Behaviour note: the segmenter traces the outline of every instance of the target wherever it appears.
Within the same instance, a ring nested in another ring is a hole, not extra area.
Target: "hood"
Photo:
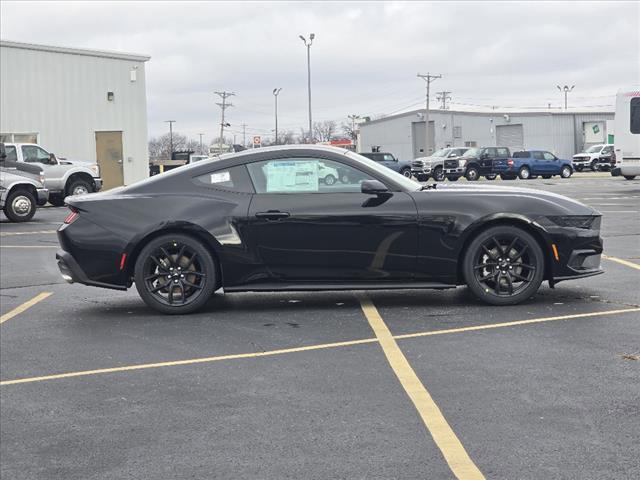
[[[64,165],[74,165],[88,167],[91,165],[95,165],[97,163],[91,161],[77,160],[65,158],[58,158],[58,160],[59,164]]]

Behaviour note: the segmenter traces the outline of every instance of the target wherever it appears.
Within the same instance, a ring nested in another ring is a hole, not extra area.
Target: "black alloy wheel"
[[[434,169],[433,173],[433,177],[435,181],[443,181],[445,180],[445,176],[443,168],[439,166]]]
[[[477,168],[475,167],[470,167],[466,170],[465,177],[468,181],[477,181],[479,178],[479,172]]]
[[[140,253],[135,264],[135,281],[138,292],[147,305],[163,313],[180,314],[192,312],[202,307],[215,291],[216,285],[216,277],[215,264],[208,250],[200,242],[189,236],[179,234],[175,235],[170,234],[153,239]]]
[[[463,262],[463,271],[466,282],[470,289],[484,302],[495,305],[511,305],[519,303],[535,294],[544,278],[544,266],[543,253],[537,241],[527,232],[517,227],[507,226],[497,226],[488,229],[478,235],[469,246],[465,254]]]

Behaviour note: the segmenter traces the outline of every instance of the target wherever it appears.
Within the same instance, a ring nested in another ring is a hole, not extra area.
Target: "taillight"
[[[507,164],[509,167],[513,167],[514,163],[515,162],[511,159],[509,159],[507,160]]]
[[[69,208],[72,210],[71,211],[64,220],[64,224],[70,224],[74,222],[78,217],[79,216],[79,212],[76,210]]]

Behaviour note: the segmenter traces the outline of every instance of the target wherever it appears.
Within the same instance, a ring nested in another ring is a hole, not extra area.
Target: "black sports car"
[[[202,307],[217,288],[227,292],[242,291],[450,288],[465,284],[482,300],[493,305],[515,304],[533,296],[544,279],[552,286],[558,281],[600,274],[602,243],[599,234],[601,215],[591,208],[561,195],[526,189],[471,185],[426,187],[357,154],[331,147],[301,145],[250,150],[196,163],[123,187],[105,192],[65,199],[71,212],[57,233],[62,249],[57,254],[59,268],[66,281],[123,290],[134,284],[145,303],[164,313],[187,313]],[[330,171],[346,172],[345,181],[328,184],[322,180]]]

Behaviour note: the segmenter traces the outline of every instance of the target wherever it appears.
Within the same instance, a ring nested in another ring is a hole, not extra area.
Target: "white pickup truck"
[[[48,152],[38,144],[24,143],[5,143],[5,149],[7,161],[34,163],[42,167],[45,179],[45,187],[49,192],[49,202],[55,206],[63,206],[65,196],[85,194],[99,191],[102,187],[102,182],[98,165],[95,163],[72,161],[62,158],[58,159],[54,154]]]

